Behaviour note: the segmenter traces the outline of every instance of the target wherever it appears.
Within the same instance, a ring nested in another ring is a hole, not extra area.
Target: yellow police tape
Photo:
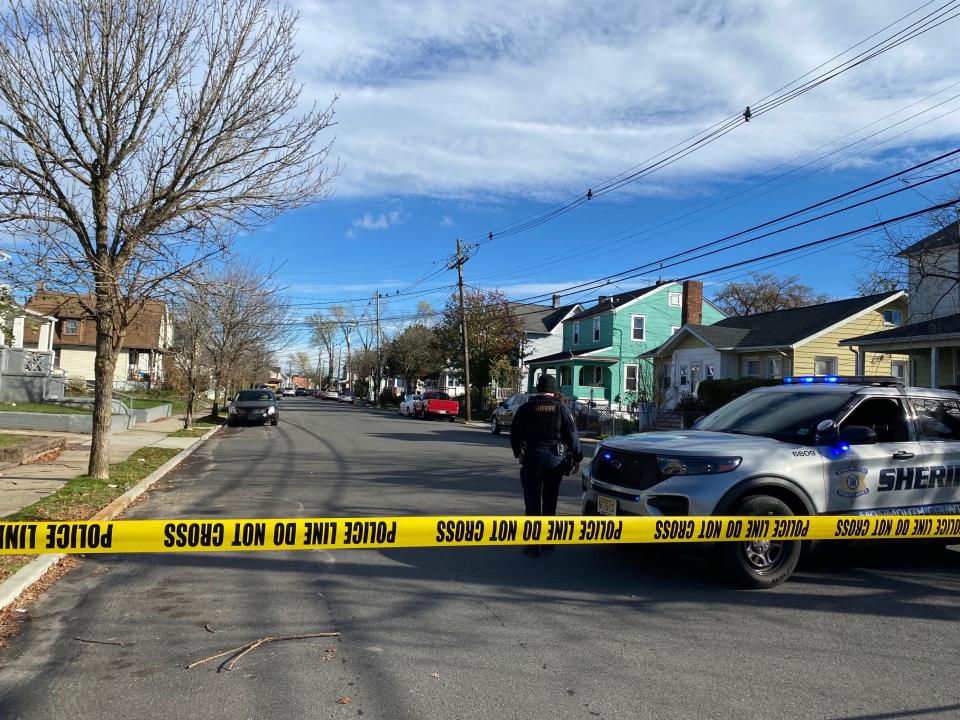
[[[0,522],[0,554],[51,553],[132,553],[461,546],[484,546],[542,544],[675,543],[756,540],[904,539],[960,537],[960,516],[924,515],[850,516],[843,516],[646,518],[642,517],[561,517],[487,516],[187,520],[139,520],[68,522]]]

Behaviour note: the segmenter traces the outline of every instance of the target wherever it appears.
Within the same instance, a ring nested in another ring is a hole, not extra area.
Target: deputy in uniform
[[[535,394],[517,410],[511,424],[511,445],[515,457],[521,460],[521,481],[524,493],[525,511],[527,516],[555,516],[560,484],[564,475],[578,472],[583,457],[575,421],[571,413],[556,396],[557,386],[555,376],[544,374],[538,380]],[[529,556],[538,558],[540,550],[538,546],[527,546],[523,552]]]

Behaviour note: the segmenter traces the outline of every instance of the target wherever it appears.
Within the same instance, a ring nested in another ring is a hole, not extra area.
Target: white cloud
[[[352,227],[347,231],[347,236],[351,238],[356,237],[358,230],[371,231],[385,230],[401,221],[402,215],[400,211],[391,211],[387,213],[382,213],[375,218],[370,213],[366,213],[360,218],[352,220]]]
[[[443,227],[451,227],[455,224],[453,219],[448,215],[443,215],[439,224]]]
[[[322,100],[339,91],[336,151],[346,166],[336,185],[339,196],[424,195],[468,198],[517,194],[546,199],[591,187],[750,104],[907,12],[899,0],[802,1],[774,0],[689,0],[683,3],[627,0],[598,4],[569,0],[486,0],[425,0],[415,3],[301,0],[302,75],[311,97]],[[960,45],[954,42],[956,20],[867,63],[740,128],[635,188],[644,192],[690,192],[691,184],[760,170],[848,133],[960,79]],[[955,136],[957,122],[949,116],[893,141],[895,149]]]

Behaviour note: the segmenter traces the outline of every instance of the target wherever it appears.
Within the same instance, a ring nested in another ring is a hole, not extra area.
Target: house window
[[[600,337],[600,319],[596,317],[593,321],[593,341],[599,341]]]
[[[683,387],[687,386],[688,382],[688,365],[679,365],[679,386]]]
[[[625,384],[624,388],[626,392],[637,392],[638,386],[638,365],[625,365]]]
[[[767,359],[767,378],[781,378],[781,359],[772,357]]]
[[[668,295],[668,302],[669,306],[674,307],[682,307],[682,294],[679,292],[670,292]]]
[[[573,344],[578,344],[580,336],[580,322],[573,323],[573,341],[572,339]]]
[[[63,322],[63,335],[79,335],[79,320],[75,319],[64,319]]]
[[[645,316],[641,315],[632,315],[632,339],[635,341],[645,341]]]
[[[745,359],[745,375],[748,377],[759,377],[760,373],[760,363],[757,358]]]
[[[820,376],[827,375],[836,375],[838,371],[838,358],[835,356],[816,356],[814,359],[814,375]]]
[[[900,310],[894,309],[887,309],[883,311],[883,320],[885,325],[898,326],[902,324],[902,315]]]
[[[580,369],[579,385],[586,387],[603,387],[603,369],[599,366],[587,366]]]
[[[571,367],[561,367],[559,371],[559,384],[568,386],[571,385]]]
[[[891,363],[891,375],[901,383],[905,384],[906,382],[907,361],[903,360],[893,360]]]
[[[704,380],[713,380],[715,376],[715,365],[712,363],[705,363],[704,368]]]

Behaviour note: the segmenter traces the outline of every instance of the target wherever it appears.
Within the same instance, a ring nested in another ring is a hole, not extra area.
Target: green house
[[[619,294],[599,297],[597,303],[569,317],[563,324],[563,343],[561,352],[528,360],[528,390],[533,393],[538,377],[544,373],[555,375],[563,397],[606,405],[631,403],[653,387],[652,362],[641,358],[642,354],[660,345],[686,323],[709,325],[726,317],[717,307],[703,299],[702,283],[695,281],[673,281]]]

